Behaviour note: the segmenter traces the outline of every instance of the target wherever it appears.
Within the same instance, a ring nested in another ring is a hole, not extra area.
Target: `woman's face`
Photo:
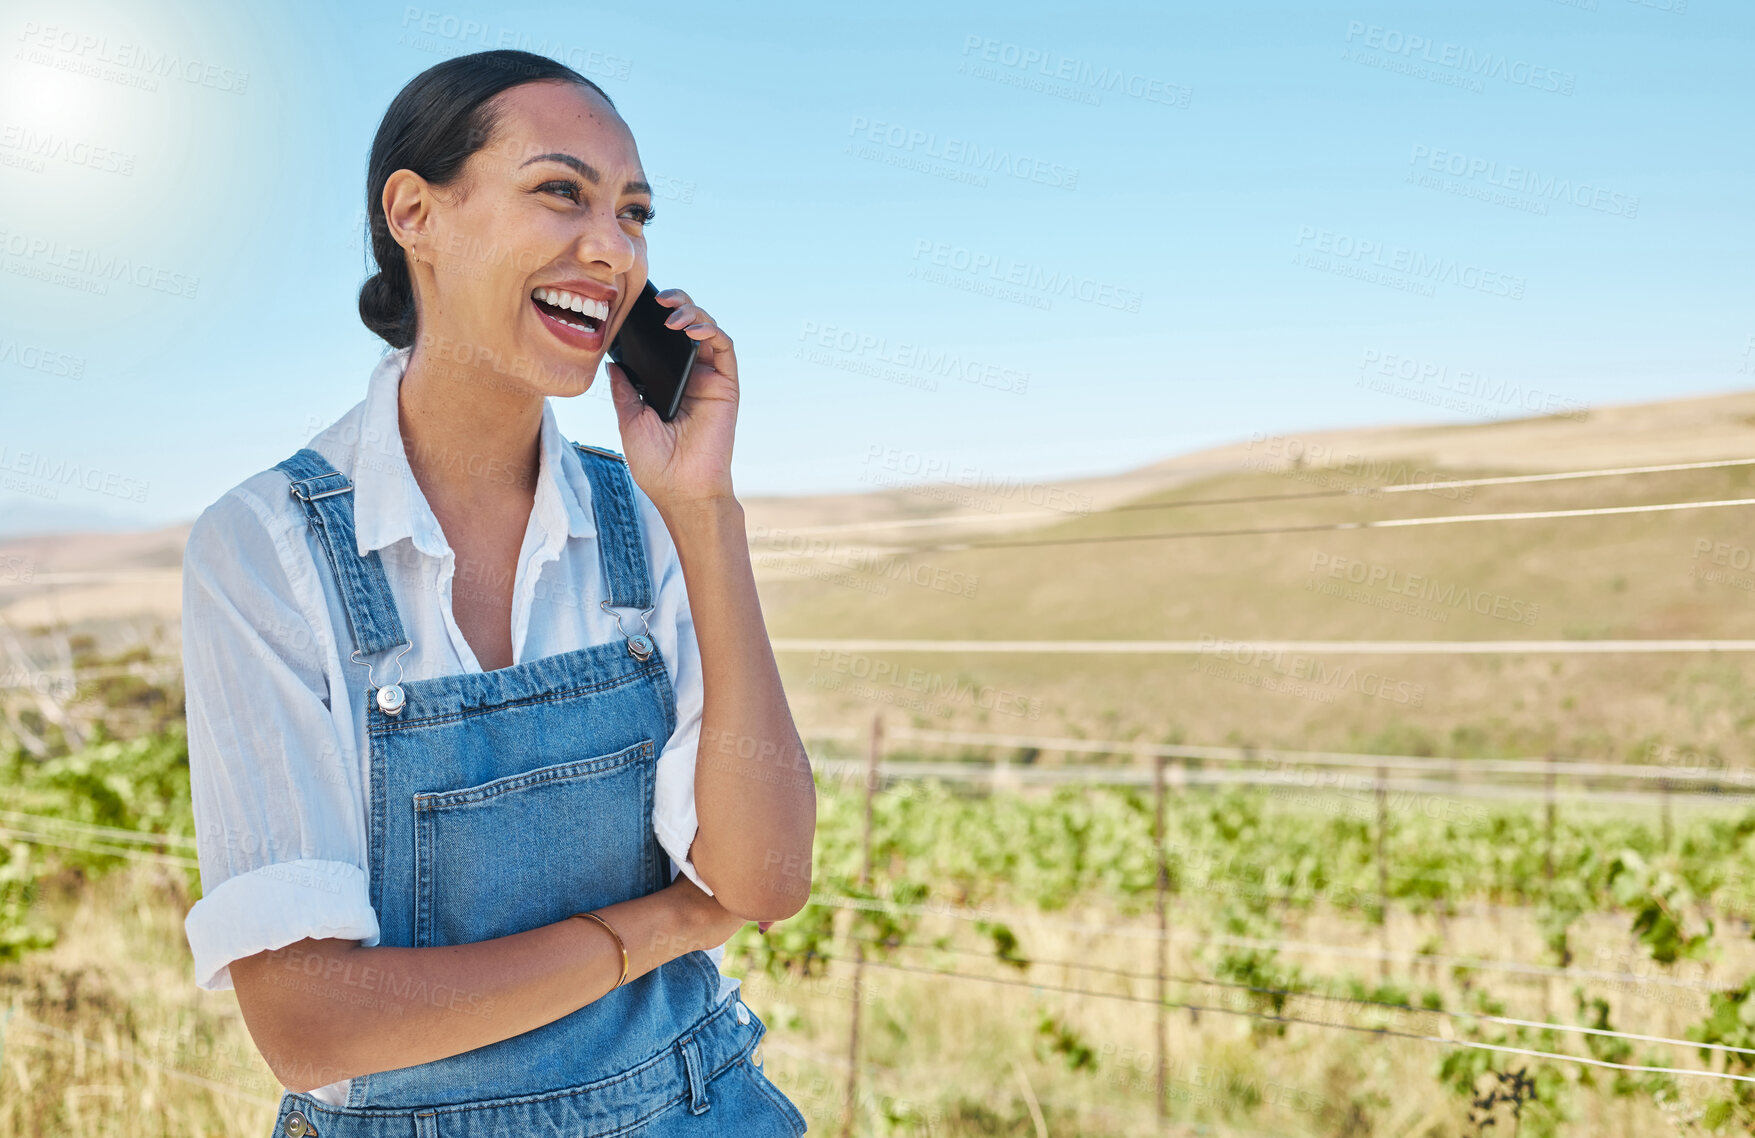
[[[536,82],[513,87],[496,97],[503,113],[493,139],[468,159],[456,184],[434,188],[408,171],[398,171],[386,185],[386,212],[395,233],[402,208],[404,248],[414,243],[417,260],[411,264],[420,314],[415,350],[425,363],[464,369],[482,382],[524,388],[543,395],[572,396],[587,390],[607,349],[648,277],[644,222],[653,201],[630,130],[617,113],[596,93],[572,83]]]

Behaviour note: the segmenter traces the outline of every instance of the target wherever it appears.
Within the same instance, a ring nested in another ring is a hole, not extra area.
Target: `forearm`
[[[669,510],[664,514],[682,565],[703,671],[702,728],[694,781],[698,831],[688,856],[723,907],[748,920],[778,920],[795,914],[808,900],[812,846],[816,819],[815,787],[808,760],[789,709],[761,611],[749,554],[742,507],[729,495]]]
[[[246,1022],[271,1069],[293,1090],[308,1090],[347,1078],[424,1063],[479,1048],[542,1026],[598,999],[616,985],[622,969],[621,948],[594,920],[570,918],[515,934],[464,945],[418,948],[359,945],[347,940],[309,940],[232,963],[232,971]],[[596,910],[626,943],[630,981],[689,951],[714,947],[725,940],[724,924],[709,924],[671,888]]]

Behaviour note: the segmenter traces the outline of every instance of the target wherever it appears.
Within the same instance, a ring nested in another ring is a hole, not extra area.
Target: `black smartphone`
[[[668,422],[675,418],[700,343],[681,330],[666,327],[664,321],[675,309],[659,304],[656,298],[659,291],[649,279],[633,304],[608,352],[609,358],[623,368],[631,384],[646,404],[656,409],[661,419]]]

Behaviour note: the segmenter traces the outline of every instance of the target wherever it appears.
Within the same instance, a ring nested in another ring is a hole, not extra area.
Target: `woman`
[[[658,294],[700,349],[679,414],[668,424],[642,403],[618,365],[607,365],[625,455],[562,441],[546,397],[582,394],[646,280],[651,196],[631,133],[601,89],[553,59],[497,50],[443,62],[410,81],[388,108],[371,149],[367,197],[376,273],[360,293],[361,319],[395,349],[374,370],[364,401],[294,455],[229,491],[194,523],[185,556],[184,639],[193,785],[204,893],[186,920],[200,987],[234,987],[247,1029],[286,1088],[274,1132],[291,1138],[408,1135],[803,1135],[805,1119],[760,1069],[764,1027],[717,969],[725,941],[748,920],[767,928],[807,903],[815,790],[764,629],[729,468],[739,387],[732,341],[684,291]]]

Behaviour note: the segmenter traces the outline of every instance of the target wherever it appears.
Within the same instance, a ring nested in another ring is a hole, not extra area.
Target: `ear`
[[[386,182],[381,199],[389,235],[407,252],[416,242],[430,242],[434,199],[432,187],[423,177],[407,169],[399,169],[390,175]]]

